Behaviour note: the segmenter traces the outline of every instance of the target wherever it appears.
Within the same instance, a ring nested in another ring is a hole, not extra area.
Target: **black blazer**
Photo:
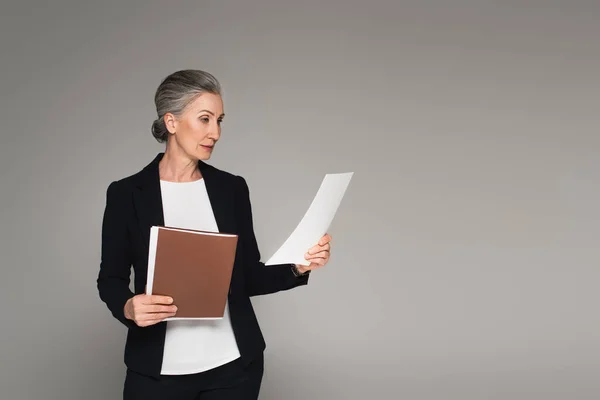
[[[114,317],[128,327],[124,358],[127,367],[142,374],[158,377],[161,370],[166,328],[166,321],[147,327],[139,327],[132,321],[125,318],[123,309],[126,301],[134,295],[129,288],[131,265],[134,269],[135,294],[145,293],[148,257],[148,246],[151,225],[164,226],[164,222],[158,165],[164,153],[159,153],[151,163],[134,175],[111,183],[108,188],[102,226],[101,260],[97,283],[100,299],[105,302]],[[247,363],[265,349],[265,342],[250,300],[250,296],[268,294],[308,284],[308,274],[296,278],[290,264],[266,267],[261,261],[254,231],[248,188],[244,178],[219,170],[199,160],[198,166],[204,179],[219,231],[238,234],[237,250],[228,297],[231,322],[242,359]]]

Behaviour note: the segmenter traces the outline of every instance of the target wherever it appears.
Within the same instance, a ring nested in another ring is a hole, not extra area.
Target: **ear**
[[[169,132],[169,133],[174,134],[176,131],[177,125],[177,121],[175,117],[172,113],[166,113],[163,118],[166,127]]]

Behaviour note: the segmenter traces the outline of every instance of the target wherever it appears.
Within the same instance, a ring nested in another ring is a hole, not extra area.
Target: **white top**
[[[162,367],[161,373],[165,375],[177,375],[198,373],[217,367],[240,357],[240,353],[231,326],[228,303],[227,302],[223,319],[213,320],[176,320],[167,322],[167,326]],[[206,190],[204,179],[191,182],[172,182],[160,181],[165,226],[218,232],[218,228]]]

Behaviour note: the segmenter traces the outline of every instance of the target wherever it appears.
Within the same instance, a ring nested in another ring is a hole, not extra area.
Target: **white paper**
[[[309,265],[309,263],[304,257],[306,253],[312,246],[316,245],[329,228],[353,175],[353,171],[348,173],[330,174],[326,174],[319,189],[304,216],[290,236],[284,243],[265,264],[270,265],[292,263],[302,265]]]
[[[149,250],[148,265],[147,270],[146,295],[152,295],[155,262],[156,258],[156,254],[158,237],[158,226],[152,226],[150,231]]]

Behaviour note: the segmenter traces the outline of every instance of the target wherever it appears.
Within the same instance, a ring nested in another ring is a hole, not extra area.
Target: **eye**
[[[201,117],[200,120],[205,123],[208,123],[209,122],[209,118],[207,117]]]
[[[218,119],[217,121],[219,125],[223,122],[223,119]]]

